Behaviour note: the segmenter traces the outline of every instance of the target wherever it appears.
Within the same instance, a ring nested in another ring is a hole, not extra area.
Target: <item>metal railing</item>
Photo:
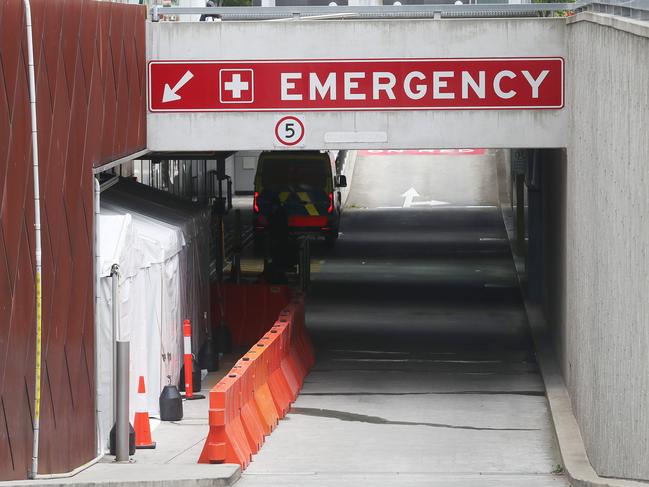
[[[428,5],[341,6],[249,7],[164,7],[157,5],[151,9],[151,18],[155,23],[164,15],[204,15],[217,16],[222,20],[307,20],[358,19],[421,19],[466,18],[528,17],[545,16],[559,12],[578,12],[587,10],[643,20],[649,20],[649,0],[582,0],[577,2],[563,3],[478,4],[454,5],[450,4]]]
[[[215,16],[225,21],[282,20],[383,19],[430,19],[453,18],[488,18],[544,16],[558,12],[576,12],[588,10],[649,21],[649,0],[581,0],[576,2],[562,3],[485,4],[440,4],[418,5],[360,6],[287,6],[265,7],[170,7],[154,6],[151,10],[151,17],[154,22],[160,20],[161,16],[194,15],[202,15]]]
[[[160,20],[161,16],[180,15],[202,15],[217,16],[223,21],[238,20],[321,20],[344,19],[417,19],[502,17],[537,16],[541,13],[550,13],[581,8],[585,3],[529,3],[525,4],[465,4],[459,5],[449,4],[373,6],[288,6],[266,7],[170,7],[154,6],[151,11],[151,17],[154,22]]]
[[[580,10],[587,10],[600,13],[604,13],[623,17],[627,17],[639,20],[649,20],[649,0],[601,0],[588,2]]]

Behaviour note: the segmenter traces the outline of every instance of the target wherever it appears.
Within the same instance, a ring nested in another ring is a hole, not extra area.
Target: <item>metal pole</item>
[[[112,409],[113,425],[116,421],[117,401],[117,364],[116,343],[118,339],[119,323],[119,265],[115,264],[111,267],[112,291],[112,356],[113,372],[112,376],[113,382],[113,405]]]
[[[241,212],[238,208],[234,213],[234,224],[233,247],[233,269],[234,281],[239,285],[241,278],[241,247],[242,235]]]
[[[117,462],[129,462],[129,341],[116,341],[117,368],[117,400],[116,429],[116,440],[115,444],[116,458]]]
[[[307,289],[310,283],[311,262],[310,249],[310,240],[307,238],[305,241],[305,265],[306,283],[305,290]]]
[[[524,256],[525,254],[525,215],[524,200],[525,196],[524,187],[524,182],[525,176],[522,174],[517,174],[515,178],[516,190],[516,236],[517,250],[519,255]]]
[[[99,252],[100,228],[100,201],[101,187],[98,179],[93,176],[94,186],[94,218],[93,222],[94,228],[93,242],[94,264],[94,323],[93,328],[94,350],[94,379],[95,389],[93,392],[95,411],[97,450],[98,455],[103,455],[105,443],[102,438],[100,424],[100,415],[103,407],[100,407],[98,397],[100,370],[100,361],[99,346],[100,336],[98,328],[99,324],[100,292],[101,257]]]
[[[217,227],[218,231],[217,238],[217,247],[216,266],[217,280],[222,283],[223,279],[223,269],[225,260],[224,237],[224,233],[223,216],[219,213],[216,218],[217,218]]]
[[[310,243],[307,238],[303,238],[300,240],[299,251],[299,275],[300,287],[304,292],[307,289],[310,281]]]
[[[225,162],[221,159],[216,159],[216,171],[213,176],[212,182],[213,180],[214,189],[218,188],[217,195],[217,203],[215,207],[218,214],[217,218],[218,232],[218,242],[217,271],[218,281],[223,282],[223,269],[225,262],[225,246],[224,223],[223,217],[225,213],[225,205],[223,201],[223,193],[222,182],[225,172]]]
[[[266,274],[270,263],[270,247],[271,249],[270,240],[270,235],[266,232],[261,235],[262,241],[263,263],[263,273]]]
[[[303,240],[300,239],[299,243],[298,252],[298,275],[300,288],[302,291],[305,289],[304,270],[304,253]]]
[[[30,478],[35,479],[38,473],[40,418],[41,390],[42,323],[42,283],[41,279],[42,271],[41,231],[40,202],[39,163],[38,144],[35,73],[31,9],[30,0],[24,0],[25,20],[27,43],[31,130],[34,209],[34,221],[35,237],[34,241],[35,259],[35,295],[36,299],[35,314],[35,364],[34,405],[32,451],[31,471],[29,473]]]

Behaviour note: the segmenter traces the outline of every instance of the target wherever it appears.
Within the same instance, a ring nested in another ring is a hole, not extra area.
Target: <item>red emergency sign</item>
[[[564,107],[564,62],[561,57],[546,58],[415,59],[240,61],[150,61],[149,66],[149,110],[154,111],[328,111],[351,110],[559,109]]]

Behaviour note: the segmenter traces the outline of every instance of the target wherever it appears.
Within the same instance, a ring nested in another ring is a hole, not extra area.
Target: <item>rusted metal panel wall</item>
[[[95,456],[93,305],[93,185],[92,168],[146,147],[145,114],[144,7],[86,0],[32,0],[37,87],[43,245],[43,361],[40,473],[69,471]],[[26,478],[31,456],[35,343],[34,324],[35,306],[34,277],[33,180],[32,175],[26,41],[22,0],[1,0],[0,11],[0,480]]]

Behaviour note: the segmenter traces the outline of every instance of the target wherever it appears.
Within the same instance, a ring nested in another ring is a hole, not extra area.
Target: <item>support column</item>
[[[308,238],[303,238],[300,240],[299,251],[299,259],[298,263],[299,267],[299,277],[300,287],[302,291],[306,291],[308,289],[310,282],[310,265],[311,261],[310,250],[310,242]]]
[[[543,233],[544,223],[543,198],[542,194],[543,188],[541,182],[542,169],[540,151],[535,149],[532,153],[529,163],[527,182],[526,181],[528,200],[528,238],[527,261],[527,290],[529,299],[537,303],[542,302],[544,285],[544,264],[543,245],[544,237]]]
[[[116,401],[117,405],[116,418],[116,435],[115,450],[117,462],[129,462],[129,436],[130,431],[129,418],[129,341],[116,341],[117,371],[117,388]]]

